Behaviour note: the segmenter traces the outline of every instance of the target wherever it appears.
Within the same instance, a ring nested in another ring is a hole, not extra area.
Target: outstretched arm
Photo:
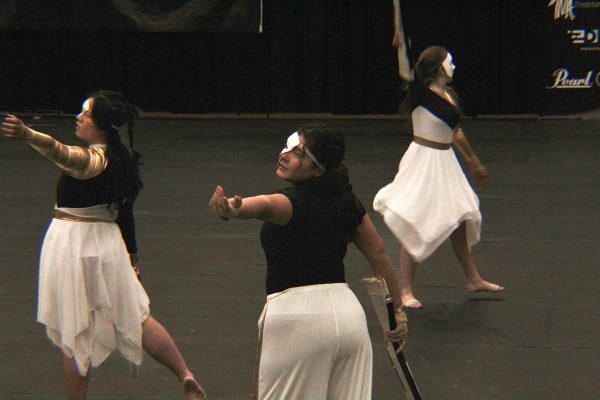
[[[284,225],[288,223],[292,216],[292,206],[290,200],[285,195],[281,194],[261,195],[242,199],[239,195],[230,198],[226,197],[224,189],[218,185],[209,203],[210,207],[216,215],[226,220],[230,218],[247,219],[254,218],[279,225]]]
[[[5,118],[2,124],[2,131],[6,137],[24,141],[38,153],[52,162],[65,172],[68,175],[78,179],[90,179],[102,173],[107,165],[107,161],[105,149],[97,148],[87,148],[76,146],[68,146],[61,143],[50,136],[27,127],[18,117],[8,114]]]

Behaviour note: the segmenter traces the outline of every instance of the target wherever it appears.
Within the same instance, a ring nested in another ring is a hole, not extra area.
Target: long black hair
[[[348,169],[343,162],[345,154],[345,144],[343,135],[339,132],[320,126],[312,125],[298,129],[299,134],[305,138],[305,145],[315,157],[325,168],[323,173],[306,181],[296,183],[298,187],[309,187],[330,194],[333,199],[338,225],[341,229],[340,233],[348,240],[352,239],[357,227],[362,223],[365,213],[365,209],[354,194],[349,179]]]
[[[129,103],[121,93],[108,90],[101,90],[90,95],[89,98],[93,99],[93,105],[91,111],[91,116],[94,123],[107,136],[107,150],[108,164],[111,171],[107,196],[109,202],[133,202],[143,185],[139,171],[139,159],[141,155],[134,148],[134,127],[139,115],[137,108]],[[119,131],[126,130],[129,143],[129,148],[122,142]]]

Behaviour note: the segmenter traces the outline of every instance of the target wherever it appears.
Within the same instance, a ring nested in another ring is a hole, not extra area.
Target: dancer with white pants
[[[390,257],[363,206],[352,192],[346,169],[342,162],[345,152],[343,136],[336,132],[318,127],[307,127],[290,135],[280,155],[276,175],[294,186],[273,194],[244,198],[237,196],[226,198],[224,188],[217,187],[209,203],[215,214],[223,218],[256,218],[262,220],[261,241],[267,261],[266,291],[267,301],[259,321],[259,359],[255,388],[257,398],[263,400],[299,400],[312,399],[366,400],[371,398],[372,374],[372,351],[363,308],[345,281],[343,260],[349,243],[354,243],[367,259],[374,273],[387,281],[396,306],[397,329],[386,334],[387,338],[404,346],[407,332],[406,317],[401,306],[400,292]]]

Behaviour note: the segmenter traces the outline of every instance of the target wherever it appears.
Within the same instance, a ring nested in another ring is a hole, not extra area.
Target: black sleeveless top
[[[277,293],[292,287],[321,284],[345,282],[344,265],[343,260],[347,252],[348,238],[340,233],[340,228],[336,226],[334,201],[330,193],[304,188],[289,188],[280,192],[289,198],[292,204],[293,212],[292,217],[288,224],[284,226],[268,223],[263,224],[260,237],[267,263],[266,288],[267,294]],[[364,206],[362,212],[364,217]]]
[[[100,175],[90,179],[77,179],[63,173],[59,177],[56,189],[56,201],[57,207],[80,208],[85,208],[109,203],[109,184],[111,176],[114,172],[110,162],[107,167]],[[120,229],[129,253],[137,253],[137,247],[135,235],[135,224],[133,214],[133,201],[123,201],[119,206],[119,210],[118,217],[116,221]]]

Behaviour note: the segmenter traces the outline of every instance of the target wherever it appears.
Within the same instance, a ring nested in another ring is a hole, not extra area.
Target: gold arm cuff
[[[85,148],[77,146],[69,146],[65,145],[48,135],[28,129],[29,134],[25,140],[34,150],[55,164],[68,175],[78,179],[90,179],[97,176],[105,170],[107,166],[106,150],[102,148]]]

